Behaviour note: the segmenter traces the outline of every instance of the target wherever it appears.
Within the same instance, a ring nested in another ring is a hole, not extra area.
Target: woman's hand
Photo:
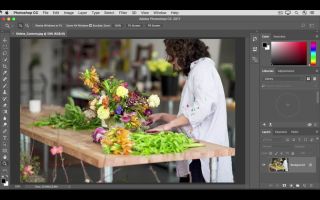
[[[151,129],[147,130],[148,133],[157,133],[163,131],[168,131],[172,129],[169,123],[165,124],[164,124]]]
[[[183,115],[178,116],[180,117],[173,117],[173,120],[168,123],[164,124],[152,129],[149,129],[147,132],[151,133],[152,132],[154,133],[164,131],[169,131],[169,130],[190,124],[188,118],[187,118]]]
[[[163,114],[161,113],[155,113],[157,114],[153,114],[148,117],[148,121],[152,121],[152,123],[156,123],[154,122],[161,120]]]

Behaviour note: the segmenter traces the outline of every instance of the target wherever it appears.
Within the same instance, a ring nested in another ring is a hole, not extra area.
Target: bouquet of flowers
[[[92,92],[92,98],[89,102],[89,109],[84,112],[87,118],[93,118],[98,117],[101,121],[103,127],[111,128],[115,126],[120,126],[132,131],[138,130],[150,124],[147,119],[148,116],[152,114],[152,108],[158,107],[160,103],[160,98],[156,95],[149,95],[141,93],[135,90],[129,90],[127,82],[118,79],[112,76],[104,80],[100,80],[98,73],[96,71],[95,67],[92,66],[90,69],[86,69],[85,72],[81,73],[80,78],[84,83]]]

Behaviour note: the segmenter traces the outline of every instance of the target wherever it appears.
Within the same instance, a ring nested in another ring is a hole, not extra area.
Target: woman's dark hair
[[[166,47],[166,51],[167,55],[171,57],[168,61],[171,62],[176,58],[178,59],[177,61],[178,65],[182,68],[182,71],[184,75],[188,76],[188,75],[190,71],[190,67],[191,63],[203,57],[210,57],[210,55],[208,51],[208,46],[207,46],[199,39],[165,39],[164,42]]]

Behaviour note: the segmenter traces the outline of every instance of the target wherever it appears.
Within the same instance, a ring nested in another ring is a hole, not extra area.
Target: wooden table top
[[[204,142],[200,142],[206,145],[203,147],[191,148],[182,153],[163,154],[146,156],[126,155],[107,155],[103,153],[100,145],[92,142],[91,133],[93,131],[75,131],[71,129],[66,130],[60,129],[55,129],[47,126],[41,127],[35,127],[30,125],[35,121],[58,112],[63,114],[63,107],[55,106],[42,106],[42,110],[41,113],[34,114],[29,111],[28,107],[20,107],[20,127],[21,133],[25,134],[33,139],[48,145],[51,146],[63,146],[63,151],[68,154],[86,162],[96,167],[101,168],[108,166],[122,166],[155,163],[183,160],[187,160],[212,157],[233,156],[235,155],[235,149],[215,144]]]

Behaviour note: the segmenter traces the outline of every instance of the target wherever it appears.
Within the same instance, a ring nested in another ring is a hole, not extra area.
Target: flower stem
[[[53,173],[52,177],[53,175],[53,183],[55,183],[57,176],[57,155],[55,155],[55,163]]]
[[[69,183],[69,179],[64,165],[64,158],[62,156],[62,152],[60,155],[61,162],[61,166],[62,166],[66,179],[66,182]]]

